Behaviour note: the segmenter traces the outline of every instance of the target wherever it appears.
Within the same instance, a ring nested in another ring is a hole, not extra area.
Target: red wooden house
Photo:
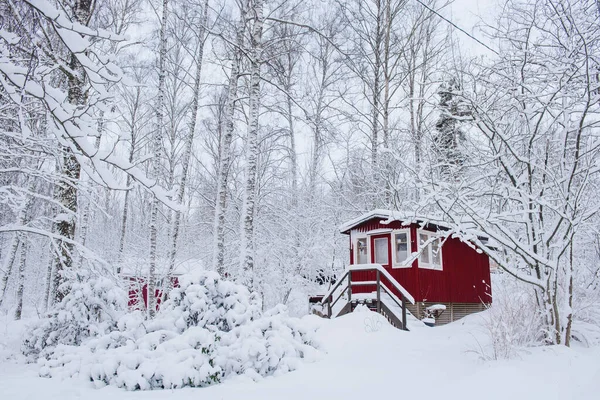
[[[419,319],[432,314],[436,317],[436,324],[444,324],[482,310],[492,302],[490,279],[490,264],[489,257],[476,249],[472,243],[467,243],[455,238],[441,238],[448,228],[442,223],[431,223],[429,219],[416,217],[396,218],[400,213],[386,210],[374,210],[348,222],[340,228],[341,233],[349,235],[350,243],[350,264],[379,264],[415,299],[415,304],[406,304],[407,309]],[[372,287],[357,284],[358,281],[374,281],[374,271],[352,271],[350,277],[353,296],[373,291]]]

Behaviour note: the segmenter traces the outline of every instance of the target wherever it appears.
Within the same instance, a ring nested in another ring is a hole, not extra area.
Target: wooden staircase
[[[323,316],[329,318],[341,316],[351,312],[360,304],[366,305],[369,309],[382,315],[395,327],[402,330],[408,330],[406,322],[407,318],[406,301],[414,304],[414,298],[379,264],[360,264],[349,266],[343,275],[321,300],[320,304],[324,311]],[[375,271],[376,281],[352,281],[352,271]],[[371,294],[358,294],[353,297],[352,287],[363,286],[375,287],[375,291]],[[399,298],[383,281],[382,277],[400,294]],[[334,313],[334,308],[341,299],[344,303],[341,309]],[[392,308],[397,308],[396,312]]]

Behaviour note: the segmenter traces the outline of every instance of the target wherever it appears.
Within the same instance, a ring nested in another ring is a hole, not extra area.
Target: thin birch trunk
[[[371,105],[372,108],[371,113],[371,174],[373,181],[373,207],[378,207],[380,203],[378,196],[379,192],[379,183],[381,171],[379,171],[379,116],[381,112],[380,107],[381,81],[380,77],[382,64],[381,59],[382,31],[381,27],[382,23],[382,9],[381,2],[384,0],[377,0],[377,16],[375,30],[376,28],[373,46],[373,51],[375,54],[375,58],[373,66],[373,83]]]
[[[123,212],[121,222],[120,236],[118,254],[118,264],[120,269],[123,260],[123,256],[126,236],[128,219],[129,208],[130,190],[125,191],[125,197],[124,201]],[[127,189],[131,186],[132,180],[130,175],[128,175],[126,182]],[[132,162],[133,156],[133,150],[130,153],[130,162]]]
[[[389,121],[390,91],[390,84],[391,74],[389,62],[390,62],[390,51],[391,29],[392,20],[391,13],[391,7],[390,0],[385,0],[385,20],[384,27],[385,31],[384,40],[384,61],[383,65],[384,83],[383,114],[383,144],[385,149],[389,151],[390,142]],[[386,184],[386,188],[384,196],[385,202],[385,206],[389,207],[391,196],[390,158],[388,153],[385,153],[383,157],[383,168]]]
[[[25,271],[26,259],[28,248],[28,244],[26,236],[23,233],[21,236],[21,254],[19,263],[18,276],[17,300],[17,304],[15,312],[15,320],[20,320],[22,315],[23,303],[24,284],[25,278]]]
[[[214,236],[215,240],[214,249],[214,255],[213,259],[215,270],[223,277],[227,274],[224,263],[225,253],[225,229],[226,203],[229,173],[231,161],[231,145],[233,140],[235,107],[237,99],[238,83],[241,73],[241,62],[242,53],[241,48],[244,43],[243,35],[247,10],[244,6],[240,11],[241,14],[236,33],[236,44],[228,88],[227,98],[224,116],[224,123],[225,127],[220,147],[217,188],[217,196],[215,208]]]
[[[195,133],[199,107],[200,87],[204,50],[206,24],[208,19],[208,0],[205,0],[203,7],[203,14],[199,34],[198,32],[199,42],[196,64],[196,74],[195,78],[189,130],[184,145],[184,152],[182,162],[182,174],[176,201],[178,204],[183,205],[189,170],[194,137]],[[171,239],[169,258],[169,266],[167,276],[169,278],[175,267],[175,262],[177,251],[177,247],[181,222],[181,211],[175,211]],[[166,289],[163,296],[168,294]],[[170,283],[170,278],[166,280]]]
[[[48,310],[49,306],[50,306],[49,302],[52,297],[53,299],[53,294],[51,293],[52,289],[52,274],[54,267],[54,257],[51,255],[49,258],[47,267],[46,272],[46,277],[45,290],[43,304],[44,310]],[[54,239],[50,239],[50,251],[52,255],[55,251],[53,250],[55,246]]]
[[[6,290],[9,278],[12,272],[12,268],[15,260],[19,245],[19,235],[15,234],[13,238],[8,252],[8,256],[6,262],[3,266],[5,272],[0,283],[0,307],[1,307],[5,298]]]
[[[79,242],[82,244],[80,245],[85,247],[87,239],[89,220],[91,205],[91,199],[93,194],[91,190],[88,194],[90,198],[84,203],[82,212],[81,213],[81,218],[80,235]],[[101,138],[104,132],[105,123],[104,120],[104,112],[102,109],[100,112],[99,119],[97,125],[97,135],[95,144],[95,148],[98,149],[100,148]],[[81,268],[83,264],[83,254],[80,252],[77,265],[78,268]],[[129,180],[130,176],[128,173],[127,177]]]
[[[89,222],[89,217],[91,205],[91,198],[92,192],[88,193],[89,197],[84,204],[83,209],[81,213],[81,221],[79,241],[82,247],[86,245],[88,226]],[[81,268],[83,264],[83,255],[80,251],[77,265],[78,268]]]
[[[165,70],[166,54],[167,50],[166,45],[166,31],[168,12],[168,0],[163,0],[163,11],[161,21],[159,58],[159,79],[156,115],[157,123],[156,130],[153,138],[154,156],[152,167],[152,177],[158,182],[160,170],[162,146],[163,113],[165,90]],[[156,311],[155,283],[158,246],[157,240],[158,232],[158,217],[159,201],[157,197],[153,195],[150,222],[150,263],[147,281],[147,314],[148,318],[152,318]]]
[[[258,140],[260,100],[261,60],[263,21],[263,0],[255,0],[252,7],[253,21],[249,54],[250,62],[249,120],[248,129],[246,140],[246,180],[242,216],[242,237],[240,249],[240,256],[244,283],[251,288],[253,287],[254,253],[254,224],[258,147]]]
[[[329,68],[329,63],[327,59],[323,58],[321,60],[321,69],[319,91],[317,102],[313,131],[314,149],[313,147],[312,161],[309,176],[309,195],[313,201],[316,189],[316,183],[322,155],[323,138],[321,132],[324,108],[323,104],[325,93],[325,87],[327,84],[327,76]]]
[[[3,266],[5,273],[0,282],[0,307],[4,300],[7,286],[18,250],[19,244],[22,240],[21,234],[17,233],[12,238],[5,264]],[[33,202],[33,197],[28,196],[19,212],[16,223],[19,227],[25,225],[29,213]],[[31,182],[29,185],[29,191],[33,191],[34,187]]]
[[[125,194],[122,217],[121,221],[120,236],[118,254],[118,266],[120,268],[123,261],[124,245],[125,247],[127,227],[129,215],[130,188],[132,183],[132,177],[128,173],[126,181],[126,187],[128,188]],[[135,153],[137,145],[136,125],[135,123],[140,105],[140,99],[141,89],[139,86],[136,90],[136,95],[131,117],[131,124],[130,129],[131,143],[128,162],[133,163]]]
[[[300,194],[298,188],[298,168],[296,144],[296,135],[293,117],[293,107],[291,95],[292,83],[293,65],[291,53],[288,53],[287,78],[286,84],[287,100],[286,119],[287,119],[290,138],[290,156],[292,179],[291,205],[293,215],[299,215],[298,200]],[[300,234],[298,230],[294,229],[293,235],[294,273],[300,273],[302,266],[299,258],[301,242]],[[290,293],[289,292],[284,297],[284,305]]]
[[[320,126],[321,122],[321,115],[317,114],[315,121],[315,126],[313,130],[313,142],[314,140],[312,159],[309,176],[309,193],[311,200],[314,198],[316,190],[317,178],[321,160],[322,143],[321,134],[321,130]]]

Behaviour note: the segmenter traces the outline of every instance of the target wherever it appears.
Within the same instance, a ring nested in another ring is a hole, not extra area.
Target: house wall
[[[427,269],[418,267],[418,260],[415,260],[410,268],[397,268],[387,267],[388,272],[419,302],[439,303],[491,303],[491,292],[489,258],[484,254],[479,254],[475,249],[455,238],[451,238],[445,241],[442,247],[442,271]],[[366,222],[354,228],[355,232],[367,232],[378,229],[407,229],[398,220],[386,225],[379,223],[379,218]],[[411,252],[416,252],[418,248],[417,236],[418,224],[411,224],[410,229]],[[352,280],[375,280],[375,273],[370,271],[352,272]],[[353,293],[364,293],[373,291],[375,287],[353,287]],[[350,263],[354,264],[354,244],[352,240],[354,235],[350,235]],[[392,260],[392,239],[390,233],[389,259]],[[426,230],[435,231],[434,227],[426,227]]]
[[[145,278],[133,276],[123,276],[123,279],[128,282],[128,308],[136,310],[144,310],[147,308],[148,298],[148,290]],[[158,310],[162,301],[162,287],[155,287],[156,308]],[[179,281],[177,277],[171,277],[171,283],[172,287],[179,287]]]

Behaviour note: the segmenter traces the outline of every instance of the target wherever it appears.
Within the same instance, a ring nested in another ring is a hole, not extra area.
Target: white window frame
[[[392,242],[393,246],[392,257],[393,261],[392,268],[396,269],[407,268],[412,268],[412,263],[407,264],[403,262],[411,259],[412,250],[411,249],[411,235],[410,230],[408,227],[407,229],[393,230],[391,233]],[[401,233],[405,233],[407,236],[407,258],[400,263],[396,258],[397,254],[396,247],[397,243],[396,242],[396,235]]]
[[[358,265],[358,241],[362,239],[366,239],[367,251],[366,258],[367,256],[366,264],[370,263],[370,256],[371,252],[370,245],[370,239],[366,232],[361,232],[359,233],[355,233],[354,236],[354,244],[353,242],[354,250],[353,248],[354,256],[354,265]]]
[[[390,260],[389,253],[391,242],[391,238],[389,234],[387,235],[384,233],[378,233],[372,234],[371,232],[373,231],[370,231],[368,237],[369,246],[372,241],[383,239],[387,239],[388,257],[387,263],[385,264],[380,264],[380,265],[389,267],[393,261],[393,254],[392,256],[392,260]],[[375,252],[375,248],[372,249],[372,254],[370,248],[368,248],[368,252],[372,257],[373,263],[377,263],[377,261]],[[386,237],[373,238],[373,236],[380,236],[382,235]]]
[[[443,257],[442,242],[440,237],[439,240],[439,245],[438,247],[440,263],[439,265],[433,263],[433,252],[431,243],[427,246],[426,251],[428,252],[429,260],[431,260],[427,263],[423,262],[419,254],[418,260],[418,264],[419,268],[429,269],[434,270],[443,271]],[[421,251],[421,234],[426,235],[428,237],[426,241],[429,241],[432,237],[436,237],[435,232],[423,230],[417,230],[417,240],[418,250]]]

